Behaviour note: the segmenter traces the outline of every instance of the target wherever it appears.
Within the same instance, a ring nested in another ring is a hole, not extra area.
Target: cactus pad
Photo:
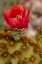
[[[0,64],[42,64],[42,45],[41,47],[42,43],[42,41],[41,43],[42,37],[41,40],[36,39],[38,40],[36,41],[34,40],[28,37],[28,38],[25,36],[21,36],[21,38],[17,41],[13,38],[10,31],[6,31],[5,33],[5,31],[1,31],[0,34]],[[38,38],[38,37],[39,36],[35,37]],[[41,34],[42,36],[42,33]],[[41,37],[41,36],[40,35],[40,37]]]

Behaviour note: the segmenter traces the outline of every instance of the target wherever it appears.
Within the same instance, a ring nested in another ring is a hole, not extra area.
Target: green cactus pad
[[[17,41],[13,38],[10,31],[4,32],[6,31],[1,31],[0,34],[0,64],[42,64],[42,49],[41,45],[42,43],[39,44],[39,43],[30,38],[28,38],[25,36],[21,36],[21,38]]]

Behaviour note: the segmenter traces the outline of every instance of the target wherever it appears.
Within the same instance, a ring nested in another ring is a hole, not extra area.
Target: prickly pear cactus
[[[41,31],[39,34],[39,31],[37,37],[36,35],[36,40],[34,40],[28,37],[28,38],[25,36],[21,36],[21,38],[17,41],[14,39],[10,31],[1,31],[0,34],[0,64],[42,64],[42,35],[41,37],[42,33]],[[39,38],[40,36],[40,40]]]

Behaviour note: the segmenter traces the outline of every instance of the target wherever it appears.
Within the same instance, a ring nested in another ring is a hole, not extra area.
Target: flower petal
[[[21,12],[22,17],[25,17],[26,13],[26,9],[25,6],[20,5],[22,6],[20,6]]]
[[[27,17],[26,15],[27,19],[30,15],[30,8],[28,8]]]
[[[26,18],[19,18],[18,20],[19,24],[19,28],[23,29],[21,28],[27,28],[28,26],[28,22]]]
[[[7,21],[10,16],[10,10],[5,9],[4,12],[4,17],[6,21]]]
[[[12,19],[13,17],[17,17],[16,16],[21,14],[21,11],[19,6],[15,4],[14,6],[10,8],[11,14]]]

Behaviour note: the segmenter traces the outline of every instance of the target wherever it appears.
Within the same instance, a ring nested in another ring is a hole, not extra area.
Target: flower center
[[[22,17],[23,16],[17,15],[14,19],[16,20]]]
[[[21,18],[23,16],[17,15],[16,18],[17,19]]]

